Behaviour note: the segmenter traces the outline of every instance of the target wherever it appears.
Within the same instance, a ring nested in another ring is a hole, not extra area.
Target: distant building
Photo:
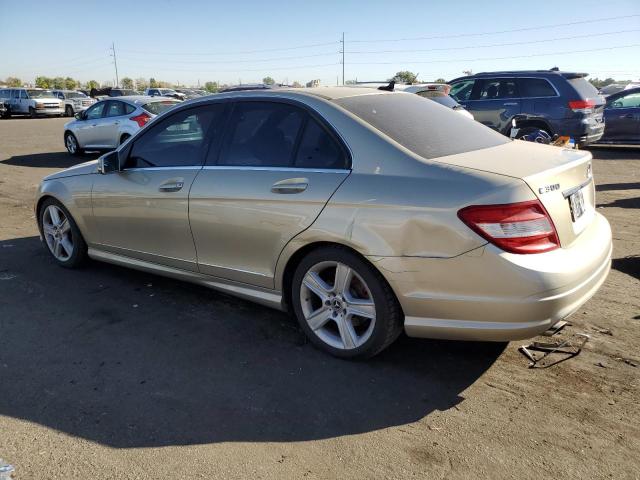
[[[314,79],[316,80],[312,80],[306,83],[306,87],[311,88],[319,87],[320,85],[320,80],[318,79]]]

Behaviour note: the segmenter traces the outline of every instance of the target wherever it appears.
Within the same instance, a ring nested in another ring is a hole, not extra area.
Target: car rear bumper
[[[396,257],[372,258],[395,292],[402,306],[405,316],[405,330],[408,336],[460,340],[504,341],[528,338],[539,334],[576,311],[595,293],[605,280],[610,269],[612,248],[610,227],[605,218],[596,213],[594,221],[571,246],[536,255],[520,255],[507,253],[492,245],[486,245],[460,256],[447,259]]]

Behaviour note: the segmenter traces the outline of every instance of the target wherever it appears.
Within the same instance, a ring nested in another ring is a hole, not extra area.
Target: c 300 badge
[[[551,192],[556,191],[560,189],[560,185],[561,184],[557,183],[556,184],[546,185],[538,189],[539,194],[542,194]]]

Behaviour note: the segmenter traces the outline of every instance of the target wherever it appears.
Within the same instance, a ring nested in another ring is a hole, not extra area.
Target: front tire
[[[29,114],[30,118],[34,119],[37,118],[37,114],[36,110],[32,107],[29,107]]]
[[[363,259],[344,247],[332,246],[314,250],[301,261],[294,274],[292,284],[292,305],[300,326],[312,343],[319,348],[337,357],[352,359],[372,357],[390,345],[402,333],[403,317],[400,306],[392,290],[382,275]]]
[[[74,111],[72,106],[71,105],[67,105],[65,108],[65,116],[70,117],[74,116]]]
[[[64,138],[65,144],[66,150],[67,148],[68,153],[74,156],[80,156],[85,152],[80,147],[77,139],[74,134],[70,132],[66,132]]]
[[[85,260],[87,256],[87,246],[77,225],[68,211],[60,202],[51,197],[43,202],[40,208],[39,215],[39,224],[46,248],[55,261],[60,265],[66,268],[75,268],[81,265]]]

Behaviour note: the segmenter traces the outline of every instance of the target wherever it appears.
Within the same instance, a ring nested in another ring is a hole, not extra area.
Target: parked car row
[[[6,118],[15,115],[28,115],[32,117],[43,116],[72,116],[79,112],[83,111],[96,101],[88,97],[83,93],[79,91],[69,90],[52,90],[33,88],[7,88],[5,89],[0,89],[0,101],[4,106],[2,117]]]

